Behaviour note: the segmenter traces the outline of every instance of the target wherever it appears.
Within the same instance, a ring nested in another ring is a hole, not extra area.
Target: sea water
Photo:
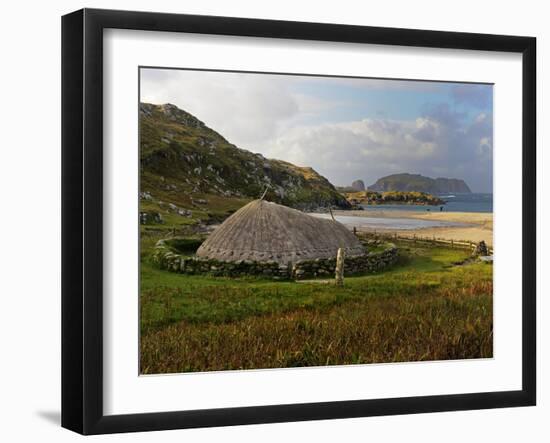
[[[336,220],[351,229],[355,227],[358,229],[365,228],[385,230],[412,230],[424,228],[445,227],[460,227],[471,226],[465,223],[447,221],[418,219],[410,218],[389,218],[383,217],[353,216],[335,215]],[[316,217],[330,219],[331,214],[310,214]]]
[[[393,210],[397,210],[421,212],[433,211],[454,212],[472,212],[489,213],[493,212],[493,194],[487,193],[476,193],[458,194],[442,194],[437,196],[445,201],[445,205],[437,206],[416,205],[398,204],[370,205],[361,205],[365,211]]]

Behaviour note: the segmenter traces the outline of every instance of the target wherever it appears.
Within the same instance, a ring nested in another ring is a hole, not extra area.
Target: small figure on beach
[[[443,206],[440,206],[440,212],[444,211],[443,210]]]

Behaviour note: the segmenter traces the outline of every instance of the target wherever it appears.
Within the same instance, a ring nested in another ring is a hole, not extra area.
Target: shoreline
[[[377,227],[374,229],[367,226],[358,226],[357,230],[361,232],[377,232],[394,233],[398,235],[411,236],[415,235],[426,237],[434,237],[447,240],[479,242],[484,239],[488,246],[493,247],[493,213],[465,212],[421,212],[393,210],[385,210],[381,209],[376,211],[346,210],[339,210],[333,211],[335,216],[362,217],[377,218],[429,220],[433,221],[459,223],[462,225],[458,226],[419,227],[412,229],[401,229]]]

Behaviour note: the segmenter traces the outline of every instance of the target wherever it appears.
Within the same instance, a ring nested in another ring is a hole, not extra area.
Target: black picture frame
[[[83,434],[95,434],[310,420],[465,410],[536,405],[536,55],[536,38],[525,37],[432,31],[190,15],[84,9],[64,16],[62,20],[62,426]],[[522,120],[523,195],[522,320],[522,389],[515,391],[466,393],[462,394],[279,405],[104,416],[103,407],[102,277],[103,255],[103,183],[103,126],[103,31],[108,28],[307,40],[509,52],[522,54],[523,77]]]

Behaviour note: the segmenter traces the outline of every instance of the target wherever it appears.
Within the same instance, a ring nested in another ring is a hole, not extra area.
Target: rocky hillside
[[[194,202],[201,201],[207,206],[210,197],[216,201],[231,199],[248,200],[261,197],[267,187],[266,199],[303,210],[314,210],[332,205],[346,209],[350,205],[328,180],[309,167],[301,167],[279,160],[273,160],[237,147],[192,115],[171,104],[157,105],[142,103],[140,107],[140,124],[141,196],[153,200],[162,196],[164,200],[171,200],[170,194],[181,202],[183,194]]]
[[[470,193],[471,191],[467,184],[462,179],[437,178],[435,179],[416,174],[403,173],[391,175],[378,179],[375,184],[368,187],[369,190],[381,192],[390,191],[413,191],[433,194],[454,193]]]

